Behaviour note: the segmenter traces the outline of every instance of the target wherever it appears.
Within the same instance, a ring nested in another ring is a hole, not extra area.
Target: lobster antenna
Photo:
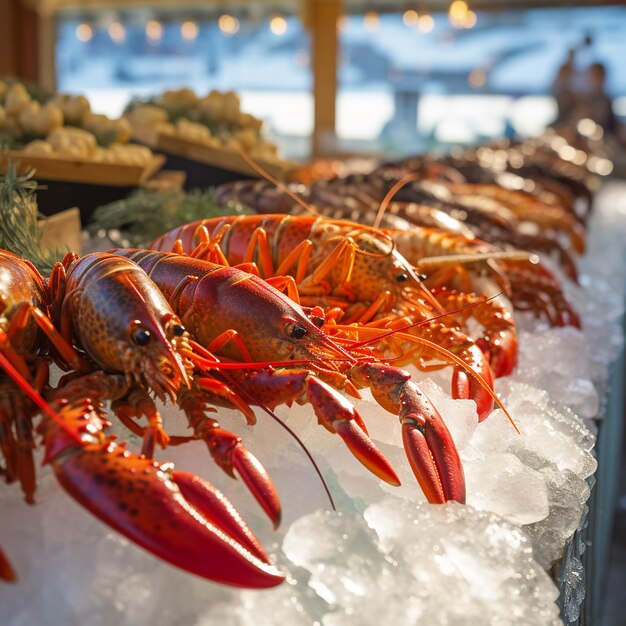
[[[221,370],[262,369],[270,367],[287,367],[295,365],[308,365],[317,361],[314,359],[296,359],[285,361],[278,361],[256,362],[250,361],[240,362],[222,361],[194,340],[190,340],[189,344],[191,348],[186,354],[194,363],[205,368]],[[335,352],[339,352],[345,358],[335,358],[331,360],[334,362],[354,362],[355,358],[351,354],[344,350],[339,346],[335,346],[331,339],[324,335]]]
[[[469,264],[478,263],[491,260],[528,261],[535,264],[538,260],[538,256],[534,253],[520,250],[508,250],[503,251],[496,251],[481,253],[442,255],[422,258],[418,260],[414,266],[419,270],[453,264]]]
[[[228,376],[222,373],[221,375],[229,385],[234,387],[237,392],[244,400],[250,404],[254,404],[259,407],[265,412],[287,432],[296,442],[303,451],[309,460],[319,478],[321,483],[330,503],[332,509],[335,513],[337,509],[327,484],[322,474],[320,469],[309,450],[304,443],[295,432],[268,407],[263,404],[257,404],[255,398],[242,387],[234,380]]]
[[[273,184],[285,193],[306,210],[317,217],[319,217],[319,213],[295,193],[280,181],[274,177],[250,157],[251,156],[238,145],[237,150],[247,164],[264,178]]]
[[[392,186],[383,199],[380,205],[375,219],[373,225],[374,228],[379,228],[380,224],[389,204],[395,195],[399,192],[401,188],[405,186],[409,183],[420,178],[416,173],[410,173],[403,177]]]

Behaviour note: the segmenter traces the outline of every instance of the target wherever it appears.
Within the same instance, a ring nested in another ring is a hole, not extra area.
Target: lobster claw
[[[173,472],[171,464],[161,464],[133,454],[110,441],[71,448],[51,460],[58,480],[65,490],[84,507],[108,525],[160,558],[193,574],[222,583],[240,587],[263,588],[276,586],[284,580],[284,575],[272,564],[251,531],[226,498],[208,483],[198,477],[182,472]]]
[[[361,426],[362,420],[355,408],[337,392],[324,382],[314,377],[308,377],[307,382],[307,396],[312,405],[320,423],[330,431],[339,435],[352,453],[360,462],[379,478],[392,485],[396,486],[400,485],[400,481],[395,471]]]
[[[454,399],[468,399],[475,400],[479,421],[483,421],[494,408],[494,401],[492,395],[470,374],[458,365],[454,367],[452,378],[452,389],[451,394]],[[470,368],[478,373],[489,387],[493,390],[493,373],[487,357],[477,344],[473,344],[466,349],[464,360]]]
[[[368,384],[374,397],[382,407],[398,416],[402,425],[403,444],[411,467],[428,501],[432,503],[443,503],[450,500],[465,503],[465,479],[461,461],[455,444],[441,416],[425,394],[410,380],[410,374],[403,370],[380,363],[357,365],[353,370],[356,377],[364,384]]]
[[[509,326],[499,328],[491,329],[488,335],[484,338],[477,339],[476,343],[484,353],[489,355],[489,364],[495,378],[510,375],[513,371],[517,363],[518,347],[518,341],[516,332]]]
[[[405,451],[412,469],[429,503],[444,503],[453,499],[464,504],[466,499],[464,473],[456,447],[448,430],[440,416],[427,398],[416,387],[407,393],[412,397],[410,404],[414,407],[419,406],[419,410],[406,411],[402,418],[402,434]]]

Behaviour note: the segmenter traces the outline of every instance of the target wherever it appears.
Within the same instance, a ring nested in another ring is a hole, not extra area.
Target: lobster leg
[[[0,399],[0,448],[5,462],[4,471],[7,482],[13,482],[18,477],[17,460],[17,446],[12,426],[14,410],[8,394],[4,394]]]
[[[0,580],[3,580],[7,582],[15,582],[17,578],[16,574],[13,568],[1,547],[0,548]]]
[[[76,352],[67,339],[62,336],[54,326],[50,320],[40,309],[29,303],[25,302],[18,306],[11,320],[11,325],[7,333],[7,340],[10,341],[14,335],[24,331],[29,317],[31,317],[52,343],[63,360],[73,368],[82,371],[88,370],[86,363]]]
[[[153,458],[156,444],[165,449],[171,440],[163,428],[162,419],[153,401],[145,390],[138,388],[133,388],[126,397],[113,403],[112,408],[121,421],[133,432],[143,437],[141,454],[149,459]],[[140,427],[132,418],[146,416],[148,423],[148,427]]]
[[[566,297],[553,274],[544,266],[538,266],[533,273],[521,264],[508,263],[505,267],[506,273],[514,288],[513,305],[524,310],[530,308],[536,316],[540,317],[542,312],[552,326],[562,327],[568,325],[581,328],[580,317],[568,301]]]
[[[70,422],[82,424],[82,444],[78,444],[51,420],[44,420],[41,427],[46,448],[45,462],[51,463],[57,478],[65,490],[84,507],[108,525],[162,559],[189,572],[221,583],[250,588],[263,588],[277,585],[285,578],[271,563],[253,534],[224,496],[203,480],[183,472],[174,472],[171,464],[159,463],[131,453],[104,436],[99,406],[84,400],[59,403],[62,416]]]
[[[457,365],[454,368],[452,377],[451,394],[454,399],[472,399],[476,404],[479,422],[485,420],[493,409],[494,405],[493,397],[487,391],[467,370]],[[477,344],[472,344],[463,351],[463,360],[473,371],[478,373],[491,389],[493,389],[493,373],[486,356]]]
[[[332,433],[340,436],[355,457],[375,475],[392,485],[399,485],[400,481],[390,464],[368,436],[361,417],[351,404],[340,394],[327,384],[312,375],[308,370],[296,368],[290,369],[281,368],[273,370],[260,370],[252,372],[232,371],[228,373],[236,382],[237,386],[244,390],[252,403],[273,408],[283,403],[309,401],[312,406],[320,424]]]
[[[197,379],[193,382],[202,390],[187,392],[178,400],[188,418],[190,426],[197,437],[205,442],[216,464],[234,479],[236,471],[257,501],[272,521],[275,528],[279,525],[281,517],[281,504],[273,482],[262,464],[244,445],[240,436],[222,428],[217,421],[207,416],[205,404],[208,400],[212,391],[216,394],[215,398],[220,399],[226,403],[232,403],[232,394],[225,395],[216,391],[216,386],[202,386],[203,379]]]
[[[402,426],[404,447],[410,464],[417,479],[430,503],[441,503],[451,500],[465,503],[465,481],[461,461],[453,440],[443,420],[428,398],[411,380],[409,372],[380,363],[356,364],[351,370],[351,377],[356,383],[370,388],[374,397],[383,408],[399,416]]]
[[[34,494],[36,489],[35,466],[33,454],[35,447],[33,435],[31,408],[29,401],[17,396],[14,401],[14,419],[17,436],[15,444],[16,448],[16,462],[17,476],[20,482],[25,499],[28,504],[34,504]]]

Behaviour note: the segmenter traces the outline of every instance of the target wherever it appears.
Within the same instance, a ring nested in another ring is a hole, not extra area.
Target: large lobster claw
[[[424,393],[410,380],[410,374],[403,370],[380,363],[358,364],[352,369],[355,380],[370,387],[373,396],[382,407],[398,416],[402,424],[403,442],[410,465],[428,501],[432,503],[443,503],[450,500],[465,503],[465,482],[463,469],[459,455],[453,440],[441,416]]]
[[[222,583],[240,587],[261,588],[276,586],[284,580],[284,575],[272,564],[252,532],[223,495],[203,479],[183,472],[173,472],[171,464],[161,464],[126,451],[123,446],[109,440],[66,448],[62,454],[47,454],[59,482],[70,495],[102,521],[160,558],[196,575]],[[49,445],[50,435],[46,432],[47,450],[63,448],[58,443]]]

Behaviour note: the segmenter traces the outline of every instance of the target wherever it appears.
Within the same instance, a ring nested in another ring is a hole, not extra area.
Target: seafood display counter
[[[608,539],[606,506],[610,506],[618,408],[607,401],[611,366],[623,351],[622,324],[626,286],[622,274],[606,270],[623,264],[626,251],[626,183],[608,181],[597,194],[588,232],[586,255],[579,259],[579,285],[567,280],[559,267],[552,268],[581,318],[581,327],[552,325],[526,312],[516,314],[520,356],[514,374],[496,379],[495,391],[515,422],[517,431],[500,408],[479,424],[474,400],[450,398],[450,368],[422,372],[410,365],[411,377],[445,420],[464,467],[468,503],[428,504],[414,477],[402,447],[404,428],[397,416],[385,412],[367,389],[355,404],[379,450],[396,470],[401,486],[390,485],[364,469],[345,446],[316,423],[311,403],[278,406],[274,412],[297,434],[297,439],[263,411],[255,408],[256,425],[246,427],[240,411],[218,409],[222,427],[243,434],[247,447],[269,471],[283,504],[281,525],[275,531],[240,481],[235,481],[212,465],[203,441],[189,441],[167,449],[167,460],[214,483],[238,509],[287,579],[273,589],[241,590],[197,578],[158,560],[93,518],[61,490],[48,465],[38,475],[37,507],[27,506],[19,489],[1,489],[0,537],[19,575],[19,584],[0,587],[4,623],[11,626],[34,623],[155,625],[160,624],[308,625],[448,623],[455,624],[497,623],[550,626],[595,617]],[[187,418],[170,404],[160,407],[169,435],[186,435]],[[586,511],[598,458],[601,469],[589,518]],[[129,436],[129,448],[138,452],[143,444],[138,436]],[[115,433],[125,428],[112,417]],[[582,607],[587,573],[587,603]],[[219,571],[220,562],[206,565]]]
[[[589,511],[579,529],[566,547],[558,576],[560,583],[560,603],[568,619],[567,623],[585,625],[602,624],[604,616],[604,591],[609,562],[614,513],[617,502],[624,427],[624,383],[626,374],[623,344],[624,320],[618,301],[624,292],[626,279],[621,269],[624,258],[624,246],[618,242],[624,234],[624,221],[626,214],[626,182],[616,180],[607,185],[598,196],[592,239],[596,247],[605,246],[613,253],[605,255],[608,264],[602,274],[606,288],[616,296],[612,306],[603,313],[611,318],[614,327],[610,342],[613,347],[608,372],[595,380],[600,399],[598,415],[594,420],[597,430],[596,456],[598,460],[598,469],[589,482],[592,490],[588,505]]]
[[[596,452],[599,468],[590,484],[592,491],[589,503],[589,512],[583,524],[566,547],[559,576],[561,593],[560,602],[563,607],[569,606],[570,624],[584,625],[603,624],[604,615],[606,580],[609,565],[614,513],[618,498],[619,476],[618,468],[622,459],[622,447],[624,424],[624,382],[626,374],[624,352],[622,351],[618,359],[611,365],[607,391],[597,423],[598,429]],[[579,611],[574,607],[580,602]]]

